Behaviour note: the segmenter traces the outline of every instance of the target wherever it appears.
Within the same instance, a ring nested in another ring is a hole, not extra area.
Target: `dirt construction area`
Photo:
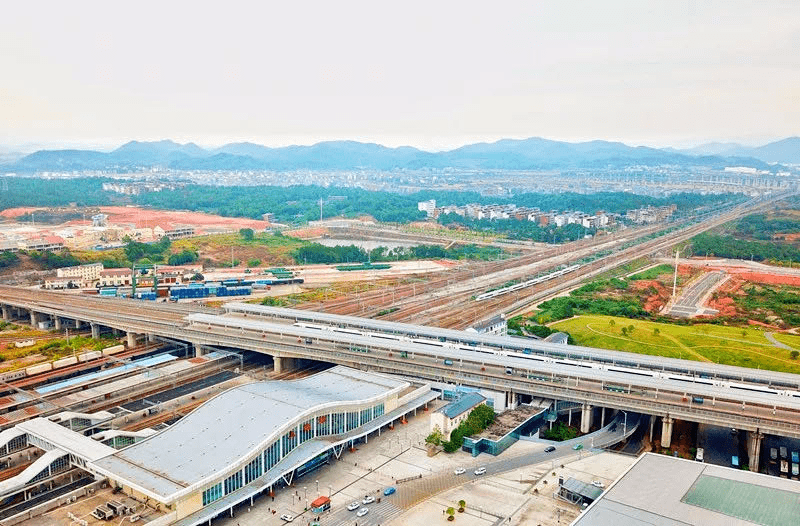
[[[116,225],[129,225],[135,228],[152,228],[157,226],[190,225],[195,227],[198,232],[225,230],[237,230],[241,228],[251,228],[255,230],[262,230],[269,226],[269,222],[244,218],[225,217],[216,215],[198,212],[158,210],[129,206],[108,206],[99,208],[101,212],[108,215],[108,223]],[[0,212],[0,216],[10,219],[43,209],[39,208],[18,207],[6,209]],[[68,225],[91,225],[91,220],[83,221],[70,221]]]

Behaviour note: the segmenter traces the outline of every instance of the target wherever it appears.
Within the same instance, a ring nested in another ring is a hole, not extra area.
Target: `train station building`
[[[46,452],[37,465],[49,469],[60,461],[76,465],[98,479],[106,479],[126,495],[164,514],[156,524],[201,525],[262,493],[268,493],[341,456],[344,450],[385,430],[439,396],[431,387],[387,376],[338,366],[307,377],[289,381],[260,381],[234,387],[205,402],[192,412],[161,432],[141,439],[123,449],[117,450],[47,418],[39,418],[20,424],[5,433],[9,441],[20,438]]]

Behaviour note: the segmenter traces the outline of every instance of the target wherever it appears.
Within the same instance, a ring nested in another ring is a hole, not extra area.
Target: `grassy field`
[[[756,328],[741,328],[705,324],[688,326],[660,323],[616,317],[593,315],[585,315],[550,324],[551,328],[565,331],[572,335],[578,345],[582,345],[645,354],[795,373],[800,373],[800,360],[791,358],[789,350],[778,348],[766,338],[764,331]],[[778,335],[776,339],[800,350],[800,336]]]
[[[262,266],[272,266],[295,265],[294,259],[289,254],[297,248],[307,243],[290,237],[268,235],[263,233],[257,233],[252,240],[245,240],[237,233],[230,234],[217,234],[190,238],[173,241],[170,247],[170,253],[177,253],[183,250],[189,250],[197,252],[201,260],[207,259],[217,263],[230,263],[232,248],[234,258],[244,263],[251,259],[259,259]]]

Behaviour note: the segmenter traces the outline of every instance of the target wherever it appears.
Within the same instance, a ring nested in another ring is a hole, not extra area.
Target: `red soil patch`
[[[18,207],[14,208],[10,208],[0,211],[0,216],[3,217],[12,219],[35,211],[40,210],[40,208],[28,207]]]
[[[736,275],[742,279],[750,282],[777,285],[781,284],[795,286],[800,286],[800,276],[781,275],[762,273],[756,273],[743,270],[740,272],[735,272]]]
[[[719,315],[724,316],[733,316],[737,315],[737,311],[734,299],[728,296],[724,296],[717,299],[713,299],[709,300],[708,305],[709,307],[719,311]]]
[[[441,260],[436,260],[437,264],[439,264],[446,267],[451,268],[459,266],[458,262],[453,260],[439,259]]]
[[[795,241],[800,240],[800,233],[777,233],[773,235],[773,239],[783,240],[788,241]]]
[[[637,292],[647,292],[651,293],[644,299],[644,304],[643,308],[648,312],[658,312],[667,302],[670,294],[664,286],[659,282],[655,280],[637,280],[630,283]],[[655,289],[655,294],[654,292],[650,289]]]
[[[747,323],[752,326],[757,326],[772,329],[777,329],[779,330],[781,328],[772,325],[754,320],[748,320]]]
[[[109,216],[108,221],[114,224],[133,224],[138,228],[159,226],[163,224],[172,225],[192,225],[196,227],[218,227],[263,229],[269,226],[269,222],[242,218],[232,218],[198,212],[156,210],[133,207],[110,206],[100,208],[101,211]]]
[[[292,230],[284,232],[286,236],[305,240],[310,239],[317,238],[321,237],[328,232],[327,228],[321,227],[314,228],[307,228]]]

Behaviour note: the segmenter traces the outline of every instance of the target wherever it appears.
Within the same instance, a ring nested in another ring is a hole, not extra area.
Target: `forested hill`
[[[192,143],[180,144],[171,141],[145,142],[132,141],[111,152],[84,150],[44,150],[33,153],[3,167],[7,172],[28,173],[48,171],[112,170],[120,172],[157,167],[179,170],[264,170],[268,171],[373,169],[382,170],[432,168],[529,170],[534,169],[620,168],[632,166],[702,166],[720,169],[731,165],[744,166],[773,171],[778,169],[753,156],[693,155],[675,150],[628,146],[620,142],[596,141],[573,143],[537,138],[518,140],[506,139],[491,143],[478,143],[443,152],[428,152],[410,147],[391,148],[376,144],[351,141],[329,141],[307,146],[293,146],[273,148],[251,143],[230,144],[214,149],[204,149]]]
[[[602,209],[607,212],[620,212],[648,205],[658,206],[675,203],[681,211],[716,203],[740,200],[742,196],[730,195],[703,196],[698,194],[678,194],[664,199],[621,192],[592,194],[563,193],[559,194],[542,194],[528,193],[509,198],[486,197],[474,192],[425,191],[413,194],[398,194],[351,188],[308,186],[279,187],[273,186],[222,187],[197,185],[188,185],[183,188],[130,197],[132,204],[151,206],[155,208],[201,211],[236,217],[261,218],[262,214],[269,212],[274,213],[278,222],[296,224],[319,218],[319,200],[323,199],[323,217],[371,215],[380,221],[402,223],[423,218],[425,214],[417,210],[417,202],[435,198],[440,205],[463,205],[469,203],[513,203],[519,206],[537,207],[543,210],[581,210],[590,214]],[[0,209],[22,206],[57,207],[75,203],[80,206],[95,206],[119,203],[121,198],[118,194],[102,191],[102,184],[107,179],[97,178],[46,179],[17,177],[6,177],[4,191],[0,192]]]

